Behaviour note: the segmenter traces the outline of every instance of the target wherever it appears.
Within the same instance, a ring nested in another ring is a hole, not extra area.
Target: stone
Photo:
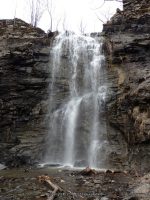
[[[0,164],[0,170],[6,169],[6,166],[2,164]]]
[[[99,180],[95,179],[97,180],[94,180],[95,185],[96,184],[99,184],[103,181]]]
[[[109,200],[109,198],[107,197],[103,197],[99,200]]]

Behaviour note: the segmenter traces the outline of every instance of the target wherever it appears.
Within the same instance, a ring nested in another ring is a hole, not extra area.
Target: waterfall
[[[50,123],[49,130],[47,152],[44,160],[51,164],[58,164],[68,166],[87,167],[85,166],[96,167],[94,168],[101,167],[101,157],[104,156],[102,152],[103,143],[105,143],[103,135],[105,134],[106,130],[102,112],[106,94],[107,88],[105,84],[105,81],[103,69],[103,65],[104,57],[102,53],[102,39],[94,37],[77,35],[73,33],[62,33],[55,38],[50,55],[51,63],[50,61],[51,81],[49,89],[50,94],[49,103]]]
[[[66,132],[65,137],[64,160],[64,164],[68,165],[73,164],[74,160],[74,154],[75,148],[74,150],[75,140],[75,131],[77,120],[79,109],[80,103],[82,98],[79,98],[77,99],[74,98],[69,102],[68,103],[65,114],[66,124]]]

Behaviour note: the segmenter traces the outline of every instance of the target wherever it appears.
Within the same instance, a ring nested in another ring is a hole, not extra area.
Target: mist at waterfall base
[[[106,149],[108,149],[108,143],[106,137],[106,124],[104,114],[104,108],[107,89],[105,81],[104,61],[104,57],[102,53],[102,38],[79,35],[72,33],[66,33],[68,32],[59,34],[55,39],[50,53],[50,59],[51,83],[49,87],[49,113],[50,117],[49,124],[49,132],[47,140],[46,153],[44,160],[44,163],[48,163],[52,166],[84,167],[101,168],[105,165],[106,154]]]

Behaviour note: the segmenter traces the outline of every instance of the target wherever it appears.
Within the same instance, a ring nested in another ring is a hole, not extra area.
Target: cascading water
[[[86,36],[77,35],[72,33],[64,33],[56,36],[51,52],[51,75],[50,96],[49,106],[50,118],[50,122],[47,152],[45,159],[48,162],[52,164],[59,164],[67,166],[81,166],[83,167],[88,166],[97,168],[101,166],[102,147],[105,142],[103,136],[106,131],[105,124],[100,111],[103,109],[102,103],[104,102],[106,94],[106,87],[104,81],[104,77],[102,65],[104,58],[101,48],[102,44],[99,37],[99,39]]]

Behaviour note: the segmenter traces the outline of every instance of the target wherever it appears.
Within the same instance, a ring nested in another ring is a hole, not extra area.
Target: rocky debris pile
[[[45,32],[38,28],[35,28],[20,19],[15,19],[13,20],[0,20],[0,130],[0,162],[5,162],[9,165],[13,165],[24,164],[33,162],[42,155],[45,135],[47,134],[46,126],[46,121],[43,120],[47,114],[48,95],[49,75],[49,55],[51,38],[48,38]]]
[[[52,191],[53,186],[57,186],[61,191],[56,192],[54,197],[58,200],[67,200],[71,199],[76,200],[76,199],[85,200],[94,200],[98,199],[103,200],[111,200],[109,199],[118,200],[125,200],[142,199],[144,200],[149,198],[149,193],[147,193],[149,184],[149,175],[142,177],[138,177],[134,174],[127,172],[125,173],[120,171],[116,172],[112,172],[110,169],[105,172],[98,172],[89,176],[82,176],[79,172],[67,170],[59,169],[48,168],[38,169],[32,169],[26,170],[19,168],[21,169],[4,170],[0,171],[0,197],[4,200],[18,200],[22,199],[23,200],[28,199],[33,200],[38,199],[36,200],[52,199],[53,192]],[[40,182],[38,181],[42,179],[46,184]],[[142,186],[143,184],[143,180],[146,185]],[[44,176],[41,174],[45,174]]]
[[[117,10],[117,12],[108,23],[104,25],[103,31],[105,36],[105,43],[104,45],[107,63],[108,79],[110,90],[110,95],[107,104],[108,120],[110,124],[120,130],[124,135],[127,141],[130,145],[129,158],[129,162],[134,162],[133,166],[140,166],[140,170],[148,170],[150,166],[149,158],[150,156],[150,89],[150,28],[150,0],[124,0],[124,11]]]

